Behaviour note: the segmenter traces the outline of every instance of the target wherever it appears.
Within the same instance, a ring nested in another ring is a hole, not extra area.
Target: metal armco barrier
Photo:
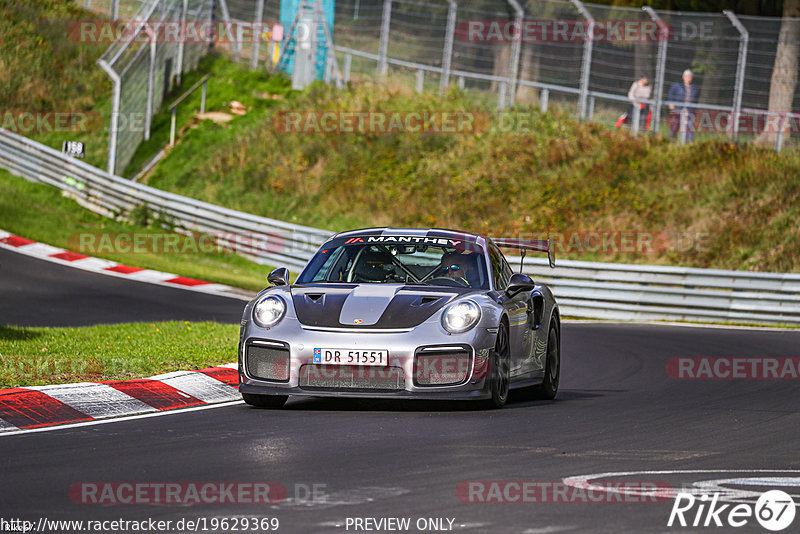
[[[333,232],[296,225],[241,212],[167,192],[115,176],[19,135],[0,129],[0,166],[29,180],[48,184],[66,191],[85,207],[104,214],[127,214],[142,205],[155,214],[162,214],[173,220],[178,227],[187,231],[206,232],[217,235],[220,243],[264,263],[287,266],[296,271],[302,268],[318,247]]]
[[[545,258],[525,258],[523,270],[536,280],[550,284],[558,300],[564,316],[624,320],[665,320],[800,325],[800,274],[760,273],[738,271],[558,260],[556,269],[550,269]],[[214,233],[220,242],[260,262],[299,270],[332,232],[288,223],[237,211],[167,192],[114,176],[19,135],[0,129],[0,166],[31,181],[46,183],[68,192],[85,207],[104,214],[126,214],[140,205],[169,217],[183,230]],[[508,258],[512,266],[518,264],[519,258]]]

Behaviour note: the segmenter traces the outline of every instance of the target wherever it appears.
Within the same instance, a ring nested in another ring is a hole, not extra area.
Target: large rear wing
[[[550,267],[555,269],[555,262],[552,247],[552,243],[550,238],[544,239],[526,239],[504,238],[492,238],[493,241],[498,247],[522,250],[524,255],[525,251],[547,252]]]

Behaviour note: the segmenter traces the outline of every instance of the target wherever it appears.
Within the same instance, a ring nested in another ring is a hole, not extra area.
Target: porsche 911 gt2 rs
[[[438,229],[372,228],[336,234],[321,246],[292,285],[286,268],[275,269],[267,278],[271,284],[246,305],[242,319],[239,346],[240,391],[246,404],[262,407],[281,407],[290,396],[401,398],[477,400],[489,407],[503,407],[511,389],[524,388],[547,400],[556,397],[560,375],[560,320],[558,306],[549,288],[520,273],[514,273],[499,248],[547,252],[553,267],[549,240],[492,239],[481,235]]]

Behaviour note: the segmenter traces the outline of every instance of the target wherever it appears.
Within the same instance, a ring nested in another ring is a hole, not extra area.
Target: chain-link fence
[[[93,38],[108,38],[112,43],[97,62],[108,75],[113,83],[112,106],[110,118],[108,172],[121,171],[131,159],[141,141],[149,139],[152,118],[171,88],[180,82],[181,74],[194,69],[209,47],[207,36],[200,32],[209,30],[201,25],[213,20],[214,0],[85,0],[85,7],[109,16],[108,26],[104,27],[102,22],[90,30]]]
[[[692,13],[629,8],[561,0],[489,1],[459,5],[454,0],[422,3],[412,0],[339,0],[336,7],[335,46],[350,75],[380,76],[386,72],[401,75],[412,73],[409,80],[419,91],[437,85],[426,81],[438,79],[440,88],[455,82],[461,87],[495,92],[499,109],[515,102],[533,104],[545,109],[554,102],[570,107],[581,118],[615,125],[623,114],[641,116],[633,127],[672,136],[681,141],[717,136],[750,140],[767,135],[778,150],[790,138],[797,142],[800,132],[800,92],[796,86],[782,101],[792,103],[777,112],[769,112],[772,79],[783,19],[739,16],[733,13]],[[633,83],[643,77],[648,79],[647,97],[638,97],[639,110],[634,109],[627,95]],[[797,56],[799,42],[792,37],[782,43]],[[683,73],[692,70],[692,81],[687,87]],[[800,28],[800,19],[786,22]]]
[[[778,49],[794,54],[796,71],[800,30],[781,33],[783,19],[739,16],[733,13],[690,13],[600,5],[571,0],[484,0],[461,4],[456,0],[339,0],[335,2],[334,40],[337,60],[345,80],[389,78],[395,83],[407,83],[418,91],[442,91],[453,85],[491,95],[500,110],[514,104],[538,106],[542,111],[555,104],[585,120],[671,136],[681,142],[711,137],[743,141],[758,139],[779,148],[800,143],[800,92],[793,84],[772,84]],[[182,3],[206,6],[192,15],[261,29],[250,39],[238,38],[214,45],[254,68],[276,61],[277,52],[267,33],[280,18],[282,0],[85,0],[110,12],[116,2],[120,12],[140,4],[138,15],[155,6],[174,15]],[[160,62],[153,82],[149,81],[145,47],[127,46],[124,56],[131,56],[124,67],[127,78],[121,83],[120,102],[127,109],[145,109],[142,99],[148,83],[161,87],[164,66]],[[117,167],[129,157],[143,133],[130,132],[117,143]],[[635,81],[647,77],[646,89],[636,94],[634,106],[628,95]],[[175,57],[177,47],[157,49],[157,58]],[[770,100],[782,103],[777,112],[769,112]],[[781,98],[775,93],[790,86],[792,93]],[[690,85],[684,80],[685,70],[693,71]],[[792,19],[789,23],[800,29],[800,19]],[[779,44],[779,35],[788,35],[789,40]],[[154,110],[160,101],[156,96],[151,104]],[[184,70],[193,64],[190,60],[182,65]]]

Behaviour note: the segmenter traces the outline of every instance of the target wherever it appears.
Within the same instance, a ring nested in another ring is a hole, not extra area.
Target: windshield
[[[478,289],[488,289],[489,285],[482,249],[471,242],[468,249],[436,245],[407,244],[343,244],[322,249],[311,261],[298,279],[298,283],[326,282],[351,283],[385,283],[442,286]]]

